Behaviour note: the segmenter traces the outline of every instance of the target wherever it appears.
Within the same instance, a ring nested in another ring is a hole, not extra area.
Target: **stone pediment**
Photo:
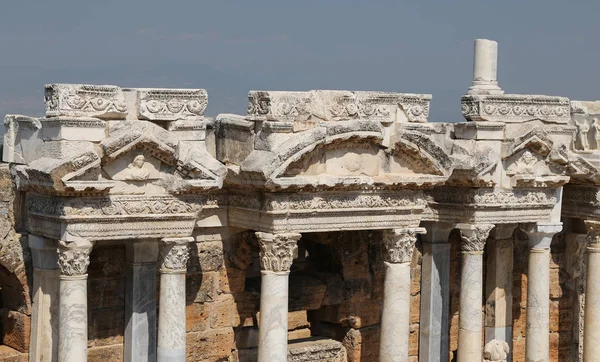
[[[314,187],[319,188],[342,187],[410,185],[428,185],[437,184],[446,180],[451,171],[452,163],[448,155],[425,134],[418,132],[406,130],[399,131],[391,137],[391,147],[384,147],[387,129],[379,121],[354,120],[352,121],[322,122],[310,130],[299,132],[272,150],[256,150],[243,162],[239,176],[252,184],[270,189],[297,187]]]
[[[117,194],[147,194],[178,193],[201,189],[220,188],[227,169],[209,154],[202,143],[192,145],[181,142],[171,133],[152,123],[141,121],[120,121],[109,129],[109,137],[103,140],[96,151],[88,151],[66,159],[54,159],[44,158],[37,160],[26,166],[18,166],[17,171],[21,186],[33,186],[63,192],[106,192]]]

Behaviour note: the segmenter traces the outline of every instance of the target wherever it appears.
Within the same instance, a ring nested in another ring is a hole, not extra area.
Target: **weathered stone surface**
[[[402,360],[418,360],[420,334],[439,333],[448,341],[450,356],[436,355],[436,347],[426,360],[485,358],[491,361],[535,359],[577,359],[582,351],[584,302],[593,321],[595,285],[584,280],[597,271],[594,262],[585,264],[584,249],[570,238],[542,236],[539,230],[564,220],[566,234],[587,233],[583,225],[600,220],[600,103],[570,100],[563,97],[503,94],[496,79],[497,44],[489,39],[476,40],[473,85],[460,102],[468,124],[427,124],[430,95],[354,91],[250,92],[248,115],[220,114],[215,121],[204,116],[208,96],[204,90],[125,88],[110,86],[51,84],[46,88],[46,117],[7,116],[4,159],[14,165],[0,167],[0,286],[2,290],[2,331],[5,344],[25,353],[29,348],[28,320],[47,320],[31,313],[30,289],[52,288],[51,278],[40,278],[40,266],[53,264],[54,258],[30,258],[25,232],[34,240],[60,240],[61,307],[62,350],[81,360],[120,360],[137,342],[123,337],[125,296],[137,287],[123,282],[134,262],[123,257],[134,241],[152,243],[158,238],[195,240],[188,248],[166,248],[159,263],[149,262],[139,267],[150,272],[161,269],[161,314],[164,335],[177,334],[177,356],[191,360],[230,361],[270,357],[264,351],[287,358],[286,340],[299,340],[300,349],[289,345],[294,360],[376,361],[397,346]],[[425,222],[432,236],[435,223],[461,227],[463,240],[451,235],[448,241],[448,271],[433,279],[427,247],[414,235],[406,243],[397,231],[417,228]],[[484,248],[489,227],[519,223],[530,237],[516,231],[511,253],[497,255]],[[405,290],[399,318],[382,318],[382,302]],[[419,309],[437,300],[450,307],[442,328],[438,313],[428,322]],[[510,337],[512,327],[512,356],[488,342],[499,333]],[[386,276],[385,263],[402,265],[402,277]],[[69,246],[97,244],[88,261],[89,251],[74,251]],[[340,342],[301,340],[323,335]],[[443,285],[444,298],[426,282]],[[481,295],[482,276],[486,276],[486,295]],[[83,331],[71,339],[64,337],[73,330]],[[75,318],[71,306],[88,318]],[[488,329],[485,339],[480,327],[485,322]],[[392,324],[401,320],[403,332]],[[461,245],[465,263],[461,267]],[[487,301],[484,315],[481,301]]]

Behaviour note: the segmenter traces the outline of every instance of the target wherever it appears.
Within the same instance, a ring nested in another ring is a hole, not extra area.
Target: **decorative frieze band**
[[[461,107],[463,116],[468,120],[473,121],[490,121],[510,123],[528,121],[528,120],[537,119],[552,123],[567,123],[571,120],[570,113],[570,103],[568,98],[562,97],[530,95],[511,95],[466,95],[461,97]]]
[[[487,238],[494,225],[490,224],[458,224],[457,227],[460,231],[461,241],[461,252],[483,252]]]
[[[123,92],[120,87],[109,85],[58,84],[50,84],[45,86],[45,95],[46,115],[49,117],[61,116],[92,117],[116,119],[124,119],[128,111]]]
[[[161,272],[185,272],[189,258],[189,243],[193,241],[193,237],[185,237],[181,238],[166,238],[162,239],[159,247],[160,259],[160,268]]]
[[[384,261],[391,263],[411,263],[415,243],[416,243],[418,234],[425,234],[425,228],[410,228],[408,229],[397,229],[385,230],[383,235],[384,255]]]
[[[263,271],[284,272],[289,272],[295,255],[297,252],[297,241],[301,238],[301,234],[293,233],[286,233],[274,234],[262,232],[257,232],[256,234],[260,250],[260,258],[261,268]]]
[[[58,252],[58,264],[61,274],[67,276],[83,276],[87,274],[87,269],[90,261],[89,257],[94,243],[84,240],[80,240],[78,241],[69,242],[63,241],[59,241]]]
[[[253,118],[282,121],[304,121],[313,117],[323,120],[344,120],[360,118],[369,118],[384,121],[395,121],[397,112],[404,112],[408,122],[426,122],[429,112],[429,105],[432,95],[422,94],[415,94],[372,92],[329,91],[320,90],[304,92],[263,91],[253,91],[249,92],[248,116]]]

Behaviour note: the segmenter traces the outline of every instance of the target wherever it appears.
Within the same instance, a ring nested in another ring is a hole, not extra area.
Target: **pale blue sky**
[[[5,1],[0,9],[0,116],[9,113],[41,114],[43,110],[43,84],[53,82],[111,84],[126,86],[206,88],[209,92],[209,113],[245,113],[247,92],[251,89],[281,90],[337,89],[390,91],[433,94],[430,121],[461,121],[459,98],[469,87],[472,74],[473,38],[489,38],[499,42],[499,84],[508,93],[530,93],[567,96],[573,99],[599,99],[600,20],[600,2],[596,1],[368,1],[314,0],[292,1],[159,1],[155,0],[137,1]]]

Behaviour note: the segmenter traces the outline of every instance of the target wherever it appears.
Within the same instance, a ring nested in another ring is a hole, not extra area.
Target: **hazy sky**
[[[278,90],[340,89],[390,91],[433,94],[430,121],[461,121],[459,98],[469,87],[472,75],[473,38],[489,38],[499,42],[499,84],[508,93],[529,93],[568,96],[572,99],[599,99],[600,19],[600,2],[591,0],[574,2],[558,1],[348,1],[320,0],[284,1],[171,1],[157,0],[133,1],[4,1],[0,10],[0,116],[9,113],[41,114],[43,110],[43,84],[54,82],[108,84],[135,87],[188,87],[207,88],[209,95],[208,114],[245,113],[249,89]]]

